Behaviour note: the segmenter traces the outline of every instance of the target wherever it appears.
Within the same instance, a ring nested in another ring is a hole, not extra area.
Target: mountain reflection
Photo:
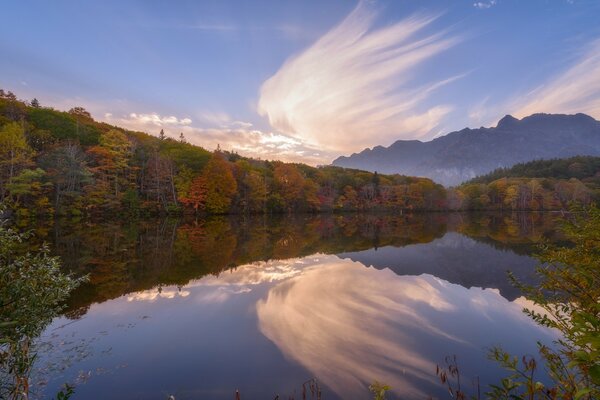
[[[499,343],[515,354],[533,353],[536,339],[549,343],[549,333],[530,321],[520,310],[528,300],[507,301],[497,289],[466,288],[426,273],[402,274],[384,266],[372,267],[334,255],[318,253],[309,256],[248,263],[189,281],[185,284],[163,285],[126,294],[91,306],[82,319],[71,313],[54,321],[42,336],[36,381],[47,383],[46,393],[56,393],[65,380],[76,380],[78,396],[88,399],[155,398],[157,393],[175,393],[178,399],[210,398],[231,399],[235,388],[240,388],[244,398],[273,398],[275,393],[289,393],[309,377],[317,377],[327,399],[368,398],[367,386],[376,379],[391,385],[399,398],[416,399],[445,395],[435,376],[435,365],[451,354],[458,354],[465,382],[478,375],[483,385],[495,380],[499,369],[485,358],[485,348]],[[451,232],[438,239],[443,244],[414,244],[401,248],[409,252],[428,253],[431,246],[446,247],[466,238],[468,246],[459,248],[468,251],[482,247],[492,252],[504,251]],[[459,268],[459,259],[450,257],[446,269]],[[120,388],[117,396],[109,390],[115,386]],[[377,250],[397,249],[390,245]],[[87,371],[80,383],[81,371]]]
[[[259,328],[288,358],[302,365],[343,399],[364,398],[367,386],[376,379],[391,385],[402,398],[426,398],[440,390],[434,373],[436,365],[448,354],[460,354],[463,359],[475,359],[484,352],[483,348],[498,343],[511,343],[517,336],[523,343],[533,338],[548,338],[547,333],[536,326],[521,313],[524,299],[517,303],[510,303],[493,290],[467,289],[428,275],[412,276],[399,276],[387,269],[379,270],[368,268],[359,263],[331,256],[304,269],[302,273],[271,288],[265,299],[258,302],[257,309]],[[487,378],[483,371],[471,370],[472,374]]]
[[[292,259],[317,253],[336,254],[380,268],[390,268],[399,275],[416,275],[427,273],[467,287],[497,287],[506,298],[513,299],[519,295],[506,280],[506,270],[511,268],[521,279],[530,280],[533,263],[527,256],[541,239],[556,240],[553,215],[540,213],[490,214],[452,214],[430,213],[409,215],[372,215],[366,214],[229,218],[219,217],[196,221],[186,221],[173,219],[128,221],[58,221],[50,225],[41,224],[35,228],[38,239],[50,242],[53,253],[61,257],[66,269],[76,274],[89,274],[91,280],[75,292],[69,303],[69,315],[74,318],[83,315],[90,305],[130,293],[147,291],[169,285],[183,286],[203,276],[220,276],[225,271],[254,262]],[[269,271],[255,271],[254,279],[262,280],[269,276]]]

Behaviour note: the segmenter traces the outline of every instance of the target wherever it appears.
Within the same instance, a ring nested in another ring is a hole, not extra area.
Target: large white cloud
[[[333,151],[344,152],[361,149],[374,143],[385,144],[397,139],[424,136],[431,132],[451,109],[447,104],[425,106],[424,101],[434,90],[457,77],[416,85],[411,81],[417,69],[433,57],[454,45],[458,39],[441,33],[426,35],[422,33],[436,18],[432,16],[412,16],[387,27],[373,29],[377,14],[368,3],[361,2],[353,12],[306,50],[292,57],[270,78],[261,87],[258,108],[260,114],[268,117],[270,123],[275,130],[301,138],[311,145],[320,146]]]

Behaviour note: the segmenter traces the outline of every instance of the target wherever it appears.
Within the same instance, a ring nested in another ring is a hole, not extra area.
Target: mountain
[[[538,159],[562,158],[580,155],[600,156],[600,122],[587,115],[579,113],[574,115],[554,114],[534,114],[520,120],[512,116],[508,115],[501,119],[496,127],[472,129],[468,128],[453,132],[428,142],[423,142],[416,140],[400,140],[387,147],[378,146],[347,157],[343,156],[334,160],[333,165],[383,173],[398,173],[406,175],[427,177],[445,185],[455,185],[480,175],[516,164]]]

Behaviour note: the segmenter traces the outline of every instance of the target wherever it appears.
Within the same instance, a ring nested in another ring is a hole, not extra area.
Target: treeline
[[[76,106],[66,113],[42,106],[35,98],[29,102],[18,100],[13,93],[0,90],[0,201],[21,216],[71,216],[115,213],[120,214],[149,215],[170,213],[227,214],[358,211],[464,210],[477,209],[512,210],[550,210],[566,208],[570,202],[590,203],[599,199],[598,159],[587,157],[565,160],[538,161],[517,166],[513,169],[499,171],[449,190],[429,179],[394,175],[386,175],[331,166],[315,168],[306,165],[244,158],[234,152],[218,150],[211,152],[187,142],[182,133],[177,140],[170,138],[161,130],[158,136],[127,130],[94,120],[85,109]],[[494,179],[498,176],[515,176],[522,173],[533,178]]]
[[[211,152],[188,143],[182,133],[179,140],[168,138],[162,130],[158,137],[139,132],[133,132],[93,120],[88,112],[79,106],[64,112],[41,106],[37,99],[27,102],[18,100],[13,93],[0,91],[0,199],[21,215],[76,215],[113,212],[139,214],[174,213],[270,213],[375,210],[431,210],[445,208],[445,189],[428,179],[399,176],[386,176],[368,172],[331,167],[316,168],[305,165],[244,158],[233,152],[218,150]]]
[[[448,206],[453,209],[518,210],[550,210],[567,209],[570,203],[588,204],[600,201],[600,157],[586,157],[581,156],[564,159],[538,160],[526,163],[518,164],[511,168],[498,169],[489,174],[474,179],[454,189],[448,190]]]
[[[586,156],[576,156],[574,157],[557,159],[541,160],[536,160],[529,162],[516,164],[509,168],[499,168],[493,171],[488,174],[477,177],[467,182],[475,184],[482,183],[488,184],[501,178],[534,178],[577,179],[586,182],[600,184],[600,157]]]

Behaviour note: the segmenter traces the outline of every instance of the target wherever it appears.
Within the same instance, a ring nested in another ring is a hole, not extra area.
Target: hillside
[[[501,168],[484,175],[475,178],[466,183],[489,183],[502,178],[541,178],[570,179],[574,178],[587,182],[594,182],[600,185],[600,157],[584,156],[575,156],[570,158],[545,160],[538,160],[517,164],[509,168]]]
[[[449,207],[462,209],[511,210],[518,209],[543,210],[564,209],[571,203],[579,203],[588,204],[600,200],[600,157],[590,157],[579,156],[563,159],[539,160],[518,164],[510,168],[499,169],[485,175],[473,179],[453,189],[447,189],[448,200],[452,199],[456,203]]]
[[[13,93],[0,90],[0,202],[23,217],[62,215],[74,216],[106,213],[127,214],[189,213],[202,214],[315,212],[371,210],[440,209],[444,208],[445,190],[428,179],[374,173],[336,167],[315,168],[306,165],[243,158],[234,152],[210,151],[188,143],[182,134],[180,141],[171,139],[161,131],[157,136],[131,131],[94,120],[85,109],[76,106],[67,112],[41,106],[35,98],[29,102],[19,100]]]
[[[408,175],[428,177],[447,186],[452,186],[498,169],[537,159],[563,158],[580,155],[600,156],[600,122],[584,114],[569,115],[555,114],[535,114],[519,120],[511,116],[506,116],[499,121],[496,127],[473,129],[468,128],[445,135],[428,142],[400,140],[388,147],[378,146],[347,157],[339,157],[332,164],[337,166],[355,168],[383,173],[399,173]]]

